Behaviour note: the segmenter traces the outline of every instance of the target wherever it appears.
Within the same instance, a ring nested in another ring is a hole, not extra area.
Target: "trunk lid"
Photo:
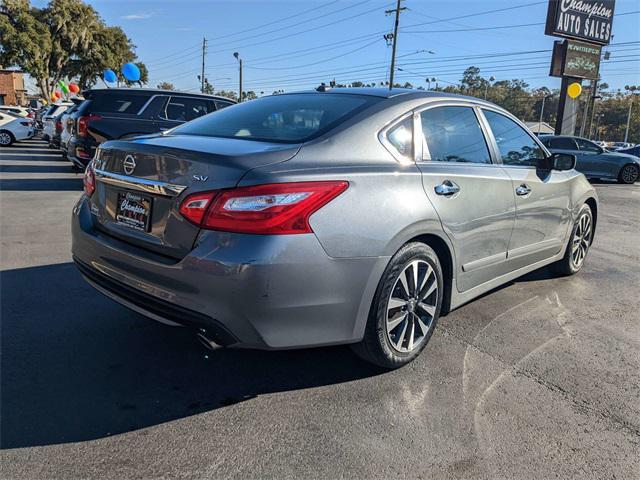
[[[96,176],[96,189],[91,198],[91,209],[94,214],[97,228],[121,240],[169,257],[181,259],[193,248],[199,228],[186,220],[179,212],[180,202],[191,193],[235,187],[243,175],[251,169],[288,160],[298,152],[300,145],[282,144],[235,139],[204,137],[185,135],[155,135],[127,141],[120,140],[107,142],[101,145],[94,161]]]

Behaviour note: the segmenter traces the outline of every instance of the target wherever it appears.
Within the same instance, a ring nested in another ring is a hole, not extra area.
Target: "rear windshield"
[[[380,101],[380,98],[370,96],[322,93],[324,94],[293,94],[269,96],[235,105],[191,121],[173,130],[171,134],[194,135],[286,143],[295,143],[304,142],[316,137],[333,128],[358,112]]]
[[[92,111],[104,113],[112,113],[137,114],[149,99],[151,95],[125,93],[121,92],[113,92],[115,93],[97,95],[92,98]]]

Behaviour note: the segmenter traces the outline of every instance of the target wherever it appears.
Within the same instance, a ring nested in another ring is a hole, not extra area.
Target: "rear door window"
[[[227,107],[231,105],[233,105],[233,103],[219,100],[215,100],[215,104],[217,109],[221,109]]]
[[[190,121],[212,112],[216,110],[216,106],[213,100],[202,98],[171,96],[165,108],[165,118],[169,120],[184,122]]]
[[[601,151],[600,147],[599,147],[595,144],[589,141],[580,138],[576,138],[575,141],[577,144],[579,149],[582,151],[594,153],[600,153]]]
[[[93,99],[92,106],[92,112],[108,113],[129,114],[136,115],[150,98],[150,95],[140,94],[133,94],[127,93],[115,92],[112,94],[106,94],[98,95]]]
[[[491,164],[490,155],[486,140],[474,111],[471,107],[457,106],[434,107],[420,113],[424,143],[423,154],[423,160],[442,162],[470,163]]]
[[[549,144],[550,148],[566,150],[577,150],[577,147],[573,139],[569,138],[553,138],[549,140]]]
[[[395,151],[394,156],[400,157],[399,160],[411,161],[413,158],[413,144],[414,140],[413,133],[413,116],[411,115],[396,125],[389,129],[386,135],[387,140],[391,145]]]

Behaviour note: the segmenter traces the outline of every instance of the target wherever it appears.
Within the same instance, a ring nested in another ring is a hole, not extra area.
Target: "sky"
[[[244,90],[267,94],[280,89],[287,91],[314,88],[333,79],[346,84],[358,80],[368,83],[388,80],[391,50],[382,35],[393,31],[393,15],[385,15],[385,10],[395,8],[395,0],[199,0],[87,0],[109,25],[119,25],[135,44],[138,57],[148,66],[151,87],[165,81],[184,91],[198,91],[201,70],[203,37],[207,39],[205,62],[206,77],[217,90],[238,90],[238,63],[232,53],[238,52],[244,63]],[[426,78],[437,78],[440,86],[458,82],[465,68],[472,65],[480,67],[482,76],[499,80],[519,78],[536,87],[559,88],[560,79],[548,76],[552,45],[556,38],[543,35],[548,1],[520,0],[403,0],[398,42],[396,82],[410,81],[414,86],[428,87]],[[601,75],[613,90],[627,85],[640,85],[640,0],[617,0],[609,60],[602,63]],[[47,1],[35,0],[34,5],[43,6]]]

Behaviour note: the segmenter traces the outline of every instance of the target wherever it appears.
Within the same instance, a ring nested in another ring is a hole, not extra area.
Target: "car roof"
[[[595,141],[587,139],[587,138],[577,136],[565,135],[555,135],[551,134],[549,135],[545,135],[544,138],[563,138],[576,139],[585,140],[593,143],[597,143]]]
[[[186,92],[175,90],[171,90],[152,88],[117,87],[115,88],[99,88],[87,89],[82,92],[85,97],[89,94],[97,92],[102,93],[110,92],[117,93],[119,92],[124,93],[139,93],[143,94],[146,93],[170,95],[177,94],[188,96],[201,97],[224,100],[235,104],[235,101],[226,97],[195,92]]]
[[[449,98],[471,100],[476,102],[483,100],[473,97],[445,92],[440,92],[403,88],[391,88],[393,89],[378,87],[337,87],[333,88],[327,87],[324,91],[314,90],[307,90],[287,92],[280,95],[299,94],[315,94],[319,95],[326,94],[344,94],[372,96],[384,98],[391,98],[401,96],[406,96],[411,95],[412,98]]]

